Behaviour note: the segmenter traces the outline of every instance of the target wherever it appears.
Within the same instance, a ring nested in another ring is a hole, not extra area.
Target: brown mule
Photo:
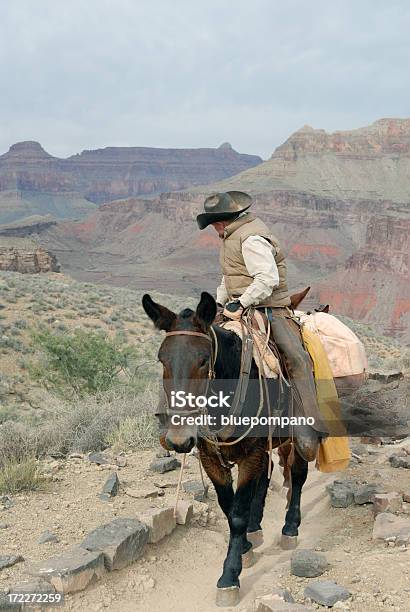
[[[267,452],[267,437],[246,437],[238,442],[234,439],[219,440],[220,445],[215,445],[215,441],[203,435],[195,424],[175,424],[172,419],[162,426],[161,444],[166,448],[181,453],[187,453],[196,445],[199,451],[201,462],[216,491],[219,504],[228,521],[230,532],[229,545],[221,576],[217,584],[217,606],[233,606],[239,601],[239,577],[243,567],[251,562],[252,541],[259,546],[262,541],[262,528],[261,524],[269,481],[269,466],[270,458]],[[171,391],[186,388],[194,381],[205,389],[210,374],[215,374],[216,379],[238,380],[241,365],[242,343],[237,335],[212,324],[216,314],[216,303],[211,295],[203,292],[195,312],[186,308],[178,314],[153,301],[149,295],[144,295],[142,303],[145,311],[157,328],[167,332],[159,350],[158,357],[163,366],[163,386],[169,402]],[[318,441],[315,432],[308,427],[300,438],[295,437],[296,450],[290,472],[292,491],[282,532],[283,544],[287,547],[295,545],[301,520],[300,509],[301,491],[307,476],[308,464],[306,457],[310,460],[316,458]],[[176,415],[196,415],[200,411],[188,407],[183,411],[169,411]],[[231,468],[234,463],[238,466],[238,481],[234,492]],[[258,368],[252,360],[250,379],[258,379]],[[282,445],[287,439],[273,438],[273,449]],[[245,404],[251,399],[247,394]]]

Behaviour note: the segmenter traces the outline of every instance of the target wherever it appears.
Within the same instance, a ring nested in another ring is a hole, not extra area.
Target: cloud
[[[227,139],[240,151],[269,156],[275,147],[303,124],[332,130],[359,127],[384,116],[406,116],[410,107],[408,72],[410,57],[408,34],[410,27],[410,7],[406,0],[362,0],[306,1],[236,0],[155,0],[72,0],[68,4],[51,0],[21,0],[0,5],[0,81],[2,85],[0,152],[17,140],[38,139],[51,154],[66,156],[84,149],[114,145],[132,145],[185,147],[216,146]]]

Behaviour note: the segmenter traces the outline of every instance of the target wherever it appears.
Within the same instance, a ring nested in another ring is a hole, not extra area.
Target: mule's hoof
[[[241,560],[242,558],[242,568],[244,569],[252,567],[256,561],[256,560],[252,547],[251,549],[242,555]]]
[[[258,530],[256,531],[247,533],[247,539],[252,545],[253,549],[255,549],[262,545],[264,542],[263,532],[262,530]]]
[[[221,607],[229,607],[236,606],[239,602],[240,598],[239,591],[239,586],[233,586],[231,587],[221,588],[217,588],[216,597],[216,606]]]
[[[282,534],[281,539],[280,545],[283,550],[292,550],[296,548],[297,546],[297,536],[289,536]]]

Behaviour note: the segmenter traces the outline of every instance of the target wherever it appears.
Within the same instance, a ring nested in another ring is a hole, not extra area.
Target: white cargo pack
[[[309,314],[301,311],[296,311],[295,313],[309,330],[319,335],[327,354],[332,372],[335,379],[340,378],[362,375],[364,380],[368,365],[367,358],[363,344],[351,329],[334,316],[324,312],[313,312]]]

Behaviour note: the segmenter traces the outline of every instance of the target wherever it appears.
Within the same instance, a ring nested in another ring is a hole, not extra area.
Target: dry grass
[[[118,428],[111,433],[107,438],[107,442],[114,452],[118,452],[130,450],[146,449],[151,448],[158,444],[158,440],[157,427],[151,414],[147,413],[143,413],[135,417],[127,417],[120,423]]]
[[[0,493],[15,494],[24,491],[30,491],[44,488],[46,481],[45,477],[40,473],[38,463],[34,457],[27,457],[17,461],[8,461],[2,465],[0,473]]]
[[[28,459],[41,457],[48,455],[63,457],[72,452],[83,452],[103,450],[114,444],[116,450],[133,450],[149,448],[157,443],[158,436],[153,412],[157,399],[157,393],[154,388],[150,387],[136,396],[129,390],[112,390],[103,394],[81,398],[71,401],[65,401],[58,398],[50,398],[50,403],[45,409],[47,416],[43,425],[34,428],[28,424],[10,421],[0,425],[0,468],[22,464]]]

